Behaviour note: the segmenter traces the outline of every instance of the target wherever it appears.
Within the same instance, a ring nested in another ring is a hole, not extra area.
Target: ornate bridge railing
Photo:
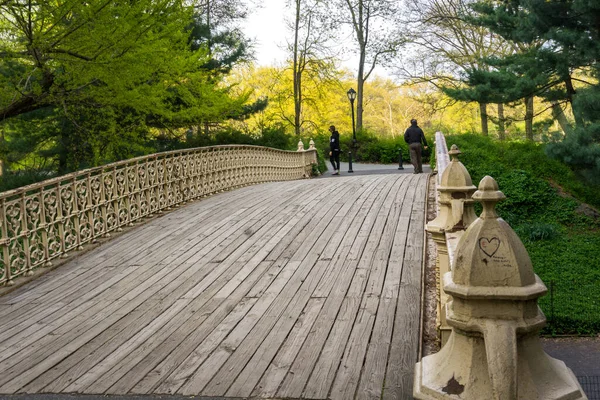
[[[200,148],[154,154],[77,172],[6,192],[0,194],[1,209],[0,266],[0,285],[11,284],[16,276],[31,275],[36,267],[51,265],[51,260],[66,255],[69,251],[82,249],[83,245],[109,235],[110,231],[118,231],[137,220],[193,199],[229,189],[263,182],[292,180],[310,176],[313,163],[316,163],[316,150],[293,152],[254,146],[229,145]]]

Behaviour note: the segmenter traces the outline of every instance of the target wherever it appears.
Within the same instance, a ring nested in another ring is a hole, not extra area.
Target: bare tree
[[[292,0],[295,12],[293,20],[288,21],[288,27],[293,33],[294,41],[288,44],[288,50],[292,56],[293,80],[294,115],[293,121],[288,121],[293,125],[296,136],[300,135],[304,124],[308,122],[303,119],[303,103],[305,99],[303,88],[303,80],[306,71],[311,70],[313,76],[319,76],[319,72],[328,72],[327,64],[334,62],[330,44],[333,39],[333,32],[330,25],[326,23],[324,4],[322,0]]]
[[[376,66],[385,66],[395,56],[401,45],[406,41],[401,33],[400,14],[401,10],[400,6],[401,2],[397,0],[337,0],[331,2],[331,15],[335,17],[336,23],[342,26],[346,25],[351,28],[354,41],[359,58],[357,74],[357,117],[356,126],[359,131],[362,127],[363,121],[363,108],[364,84],[372,73]]]

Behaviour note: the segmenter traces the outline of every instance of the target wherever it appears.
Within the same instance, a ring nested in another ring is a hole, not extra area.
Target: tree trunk
[[[58,175],[65,175],[68,171],[68,165],[67,154],[69,150],[69,135],[63,130],[59,136],[59,140],[60,146],[58,156]]]
[[[389,119],[390,130],[392,138],[395,138],[395,130],[393,118],[393,111],[391,99],[388,103]]]
[[[575,120],[576,127],[582,127],[584,123],[584,120],[580,110],[574,105],[575,95],[576,97],[576,91],[573,85],[570,75],[565,81],[566,88],[567,92],[568,100],[571,106],[572,110]]]
[[[504,107],[502,103],[498,103],[497,105],[498,109],[498,129],[499,139],[501,140],[505,140],[505,122]]]
[[[525,117],[526,129],[526,136],[527,140],[533,141],[533,128],[534,106],[534,101],[533,97],[528,97],[525,99],[526,111]]]
[[[488,122],[487,107],[487,103],[479,103],[480,113],[481,123],[481,127],[482,133],[484,136],[488,136],[489,132],[488,131]]]
[[[552,106],[552,113],[554,118],[558,123],[562,130],[565,136],[572,132],[572,127],[564,113],[563,109],[559,103],[555,101],[551,102]]]
[[[5,173],[6,164],[4,160],[5,159],[0,159],[0,177],[4,175]],[[2,129],[0,136],[0,144],[1,144],[3,148],[5,144],[5,136],[4,129]]]
[[[301,103],[301,72],[299,67],[298,56],[299,25],[300,19],[300,14],[301,0],[296,0],[296,12],[294,30],[293,60],[293,85],[294,107],[294,127],[296,136],[300,136]]]
[[[298,137],[301,133],[302,117],[302,72],[298,70],[296,81],[297,79],[296,85],[297,85],[296,89],[295,98],[295,116],[294,118],[295,132]]]
[[[212,45],[211,18],[211,11],[210,9],[211,5],[210,0],[206,0],[206,21],[208,32],[207,44],[208,54],[211,59],[212,57]]]
[[[357,80],[357,91],[356,126],[356,131],[362,130],[363,120],[363,107],[364,85],[364,73],[365,55],[365,51],[364,46],[361,50]]]

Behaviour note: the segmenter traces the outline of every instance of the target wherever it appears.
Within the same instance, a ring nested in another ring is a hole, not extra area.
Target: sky
[[[286,45],[286,37],[289,33],[286,28],[285,21],[286,16],[290,14],[291,10],[287,10],[286,4],[287,0],[244,0],[249,6],[250,11],[248,17],[242,24],[242,29],[246,36],[253,40],[256,60],[257,65],[264,66],[283,63],[286,58],[286,52],[283,50]],[[354,73],[357,69],[358,57],[350,57],[341,61],[341,66]],[[384,77],[392,78],[391,74],[383,68],[376,68],[374,74]],[[259,9],[256,4],[260,5]]]
[[[285,38],[287,34],[284,19],[284,14],[286,13],[285,0],[261,0],[259,3],[262,7],[257,9],[254,5],[250,4],[250,14],[243,24],[242,28],[247,37],[253,39],[255,52],[256,61],[258,65],[264,66],[285,61],[286,55],[283,49],[286,44]]]

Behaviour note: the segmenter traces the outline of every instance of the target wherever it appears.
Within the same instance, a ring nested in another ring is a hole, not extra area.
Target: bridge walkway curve
[[[215,398],[412,399],[412,382],[419,341],[420,298],[427,174],[375,174],[262,184],[212,196],[153,219],[0,298],[0,394],[29,393],[131,394],[142,395],[170,394],[204,396]]]

